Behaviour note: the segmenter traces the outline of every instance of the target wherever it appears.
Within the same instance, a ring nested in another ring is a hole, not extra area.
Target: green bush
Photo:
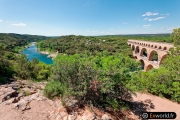
[[[128,57],[124,57],[123,55],[107,56],[108,53],[104,52],[103,52],[95,56],[80,55],[78,54],[67,56],[69,55],[60,55],[55,58],[53,68],[52,74],[51,78],[55,81],[56,81],[56,85],[59,81],[59,86],[64,85],[65,85],[66,90],[67,94],[76,98],[79,102],[79,104],[90,104],[90,103],[94,106],[100,106],[104,107],[109,106],[116,110],[121,106],[122,100],[131,100],[131,95],[129,90],[125,86],[130,79],[130,74],[128,73],[138,70],[139,63],[135,63],[133,60]],[[48,84],[44,91],[50,91],[49,97],[51,98],[56,95],[59,96],[60,92],[63,96],[62,90],[58,87],[48,87],[49,86]]]
[[[16,73],[16,76],[20,77],[18,78],[26,79],[30,79],[38,81],[43,80],[47,80],[50,75],[50,66],[45,64],[46,63],[39,62],[39,60],[37,59],[33,59],[33,61],[31,62],[29,62],[25,55],[18,55],[16,61],[18,62],[14,65],[14,69]]]
[[[7,82],[6,78],[4,78],[0,77],[0,83],[2,84],[6,84]]]
[[[49,98],[52,99],[56,96],[60,97],[61,96],[65,94],[66,90],[66,86],[61,83],[57,81],[52,81],[48,83],[45,87],[44,91],[44,95]]]

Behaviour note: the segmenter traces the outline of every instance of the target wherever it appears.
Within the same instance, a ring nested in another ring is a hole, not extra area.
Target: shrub
[[[66,92],[68,95],[73,96],[79,101],[79,104],[90,104],[94,106],[102,106],[104,107],[109,106],[116,110],[118,109],[122,102],[122,100],[131,100],[131,96],[130,91],[126,88],[125,84],[129,81],[130,77],[129,72],[131,72],[135,70],[137,70],[138,64],[134,62],[136,64],[133,64],[133,60],[127,57],[123,57],[122,55],[113,56],[109,56],[107,57],[105,53],[100,53],[99,55],[95,57],[83,55],[79,55],[77,54],[69,56],[65,55],[60,55],[55,58],[53,69],[52,78],[53,79],[55,83],[48,84],[46,88],[45,89],[45,93],[49,93],[48,94],[47,96],[51,98],[55,96],[59,96],[59,94],[64,95],[64,91],[62,89],[62,84],[66,89],[67,87]],[[53,84],[57,84],[59,81],[59,85],[50,85]]]
[[[4,78],[0,77],[0,83],[4,84],[8,83],[7,82],[6,78]]]
[[[64,85],[61,83],[57,81],[52,81],[48,83],[45,87],[44,91],[44,95],[49,98],[52,99],[56,96],[60,97],[60,96],[64,94],[66,89],[65,85]]]

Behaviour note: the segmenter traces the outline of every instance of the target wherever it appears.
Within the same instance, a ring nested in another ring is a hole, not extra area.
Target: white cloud
[[[150,25],[143,25],[143,27],[150,27]]]
[[[99,31],[93,31],[91,32],[97,33]]]
[[[141,16],[143,16],[145,18],[142,20],[147,21],[154,21],[158,20],[163,19],[170,15],[170,13],[162,14],[160,14],[156,12],[155,13],[149,12],[147,12]],[[151,17],[154,16],[156,15],[159,17],[153,18]],[[149,17],[146,17],[147,16]]]
[[[160,13],[156,13],[147,12],[141,16],[151,16],[158,15]]]
[[[152,25],[148,24],[150,25],[143,25],[143,28],[148,28]]]
[[[23,26],[23,27],[27,25],[24,23],[20,23],[14,24],[16,23],[10,25],[17,26]]]
[[[156,18],[148,19],[148,21],[154,21],[166,18],[164,17],[158,17]]]
[[[0,22],[3,22],[1,19]]]
[[[168,31],[172,31],[174,28],[167,27],[166,30]]]
[[[171,14],[169,13],[165,14],[168,16]]]

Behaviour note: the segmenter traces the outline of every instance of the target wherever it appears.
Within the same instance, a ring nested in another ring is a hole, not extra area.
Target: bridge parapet
[[[148,41],[136,40],[128,40],[127,44],[128,42],[128,46],[129,44],[133,44],[136,45],[150,48],[155,49],[166,51],[169,51],[170,48],[174,47],[174,45],[170,43],[160,42],[152,42]]]

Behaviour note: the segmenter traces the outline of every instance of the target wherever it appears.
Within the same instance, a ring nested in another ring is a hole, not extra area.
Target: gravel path
[[[144,111],[155,112],[175,112],[177,116],[176,119],[176,120],[180,120],[180,104],[179,104],[175,102],[173,102],[167,99],[152,95],[153,94],[137,93],[136,92],[136,96],[133,96],[133,100],[138,103],[141,103],[142,107],[141,105],[141,109],[142,113],[144,109]],[[139,112],[138,109],[137,111]],[[144,106],[146,107],[143,107]]]

